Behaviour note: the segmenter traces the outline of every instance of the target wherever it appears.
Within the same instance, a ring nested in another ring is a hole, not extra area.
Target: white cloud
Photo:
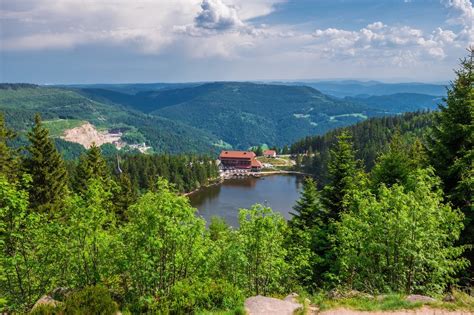
[[[84,45],[120,45],[145,54],[161,54],[168,51],[179,56],[175,58],[222,58],[255,64],[268,64],[268,74],[278,67],[304,76],[312,64],[338,66],[343,63],[374,69],[385,66],[405,67],[425,63],[437,64],[448,56],[459,56],[459,52],[474,40],[472,24],[473,10],[470,0],[442,0],[451,13],[449,25],[440,20],[440,26],[434,30],[423,30],[407,25],[389,25],[377,20],[358,30],[329,27],[310,31],[302,27],[287,25],[255,25],[252,19],[270,14],[281,0],[105,0],[15,0],[5,2],[0,13],[2,44],[0,49],[13,51],[57,49],[72,49]],[[299,71],[291,65],[305,62]]]
[[[229,0],[229,4],[219,0],[175,0],[171,1],[137,0],[132,1],[126,0],[100,1],[92,0],[24,0],[16,2],[12,1],[2,5],[0,12],[0,21],[2,28],[2,50],[25,50],[66,49],[91,43],[116,44],[133,42],[135,48],[147,53],[157,53],[182,38],[175,32],[183,25],[193,25],[196,30],[221,31],[239,28],[252,32],[251,28],[246,25],[243,19],[264,15],[271,12],[274,4],[282,0]],[[241,12],[244,18],[239,17]]]
[[[390,62],[394,65],[400,66],[414,64],[424,59],[443,60],[447,55],[446,50],[466,46],[466,39],[462,37],[463,31],[457,34],[450,30],[445,30],[441,28],[436,29],[430,33],[426,33],[422,30],[406,26],[389,26],[379,21],[370,24],[360,30],[354,31],[333,28],[323,29],[319,29],[313,32],[314,42],[307,45],[306,50],[311,53],[316,54],[324,58],[345,58],[350,57],[362,63],[375,63]]]
[[[216,30],[226,30],[235,28],[243,26],[244,24],[238,16],[236,8],[225,4],[220,0],[202,0],[201,7],[202,11],[195,17],[194,21],[197,28],[200,28]]]
[[[461,25],[462,29],[458,35],[460,41],[464,41],[470,44],[474,44],[474,7],[470,0],[441,0],[447,7],[453,9],[454,17],[448,20],[448,23],[456,25]]]

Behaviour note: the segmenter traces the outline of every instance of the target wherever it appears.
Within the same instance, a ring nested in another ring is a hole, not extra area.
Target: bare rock
[[[292,315],[297,310],[302,308],[301,304],[290,301],[277,299],[275,298],[260,296],[261,295],[247,298],[245,302],[245,307],[247,314],[252,315]]]
[[[44,295],[35,303],[32,309],[34,309],[42,305],[45,305],[53,307],[57,307],[61,302],[58,301],[54,299],[49,295]]]
[[[434,302],[437,300],[433,298],[428,296],[420,295],[414,294],[416,295],[410,295],[406,297],[406,301],[413,302],[418,302],[427,303]]]
[[[288,302],[298,303],[298,300],[297,299],[299,295],[296,293],[292,293],[290,294],[284,298],[284,301],[290,301]]]
[[[451,303],[456,301],[456,299],[452,293],[448,293],[443,299],[444,302],[449,302]]]
[[[333,299],[353,298],[357,297],[362,298],[369,298],[369,299],[373,298],[373,296],[367,293],[362,292],[355,290],[343,291],[336,289],[332,289],[328,294],[328,298]]]

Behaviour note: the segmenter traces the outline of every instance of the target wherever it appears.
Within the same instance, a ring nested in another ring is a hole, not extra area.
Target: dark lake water
[[[291,216],[290,211],[299,197],[303,182],[303,177],[294,175],[272,175],[259,178],[248,177],[250,178],[224,180],[222,184],[204,188],[189,196],[192,206],[199,210],[199,215],[203,216],[208,222],[212,216],[218,216],[223,217],[231,226],[238,226],[238,211],[242,208],[248,208],[257,203],[264,204],[279,212],[288,220]]]

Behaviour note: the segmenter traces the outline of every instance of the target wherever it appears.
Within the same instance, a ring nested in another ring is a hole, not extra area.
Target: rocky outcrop
[[[110,133],[106,131],[98,131],[95,126],[87,122],[82,125],[78,127],[70,129],[64,131],[64,134],[61,138],[67,141],[72,142],[78,143],[82,145],[88,150],[94,142],[98,146],[107,143],[113,143],[118,149],[125,144],[120,140],[122,135],[120,132],[114,133]]]
[[[44,295],[35,303],[32,309],[34,309],[40,306],[44,305],[46,306],[57,307],[61,302],[58,301],[54,299],[49,295]]]
[[[418,302],[427,303],[434,302],[437,300],[428,296],[413,294],[415,295],[410,295],[406,297],[406,301],[413,302]]]
[[[258,295],[250,298],[246,299],[245,304],[245,308],[248,315],[292,315],[298,310],[303,308],[303,306],[296,302],[296,295],[291,295],[287,296],[284,300],[268,297]]]

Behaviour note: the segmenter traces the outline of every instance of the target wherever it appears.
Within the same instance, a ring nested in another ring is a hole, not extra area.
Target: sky
[[[0,0],[0,82],[27,82],[43,84],[160,82],[348,79],[377,80],[388,82],[444,82],[452,79],[460,58],[467,55],[466,48],[474,44],[474,11],[472,0]]]

